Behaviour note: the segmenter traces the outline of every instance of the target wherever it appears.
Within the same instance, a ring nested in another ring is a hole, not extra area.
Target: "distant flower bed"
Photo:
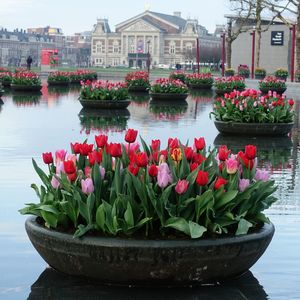
[[[29,71],[20,71],[18,72],[13,74],[12,77],[12,84],[26,86],[37,86],[41,85],[41,81],[39,77],[36,73]]]
[[[248,78],[250,73],[250,71],[248,65],[239,65],[238,70],[239,77],[240,76],[244,76],[242,77]]]
[[[125,78],[125,82],[127,83],[128,88],[135,87],[142,87],[149,88],[150,86],[149,80],[149,76],[148,72],[142,71],[135,71],[137,72],[132,72],[127,74]]]
[[[10,72],[9,69],[1,67],[0,68],[0,73],[5,73]]]
[[[231,68],[227,68],[227,70],[226,68],[224,72],[225,76],[234,76],[235,74],[235,70]]]
[[[172,80],[164,78],[159,78],[161,79],[157,79],[154,83],[152,83],[150,91],[152,92],[150,93],[161,93],[168,94],[166,93],[177,94],[184,94],[188,92],[188,88],[186,84],[185,84],[181,81],[177,79],[178,80]]]
[[[242,92],[235,91],[218,98],[215,102],[212,114],[217,121],[247,123],[288,123],[293,122],[294,116],[293,108],[294,104],[294,99],[285,100],[285,96],[280,96],[275,92],[262,97],[260,92],[252,89],[248,89]]]
[[[268,89],[272,91],[272,90],[277,89],[286,89],[286,84],[284,80],[277,79],[276,77],[272,76],[268,76],[263,79],[264,80],[259,81],[259,88]]]
[[[69,73],[70,81],[73,82],[77,82],[89,80],[91,81],[97,79],[97,73],[93,71],[85,70],[76,70],[78,71],[70,72]]]
[[[234,90],[242,90],[245,88],[245,84],[244,77],[238,76],[229,76],[231,77],[226,77],[216,78],[214,84],[214,85],[217,90],[221,90],[225,91],[229,90],[233,91]]]
[[[70,79],[69,72],[62,72],[56,71],[58,72],[50,72],[47,81],[49,82],[47,83],[57,82],[64,83],[62,82],[69,83],[70,81]]]
[[[199,73],[193,73],[195,74],[190,74],[186,76],[186,83],[189,85],[203,85],[212,86],[214,81],[213,77],[211,73],[203,73],[197,74]]]
[[[81,82],[81,85],[80,98],[86,100],[101,100],[99,101],[108,100],[124,100],[129,98],[127,86],[125,82],[118,82],[114,83],[112,82],[99,80],[92,82],[88,80],[89,81],[83,82]]]
[[[274,74],[276,77],[287,77],[288,75],[288,70],[287,70],[283,68],[280,68],[276,70]]]
[[[179,80],[183,82],[184,84],[186,79],[187,74],[186,74],[182,71],[174,71],[176,72],[172,72],[169,77],[170,80]]]
[[[0,83],[4,84],[2,85],[7,85],[11,84],[12,78],[12,74],[9,72],[0,72]]]
[[[255,71],[255,75],[262,76],[266,76],[266,70],[263,68],[256,68]]]

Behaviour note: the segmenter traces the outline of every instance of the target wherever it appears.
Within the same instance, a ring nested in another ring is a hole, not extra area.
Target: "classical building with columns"
[[[176,12],[172,15],[154,12],[148,10],[142,13],[116,25],[116,30],[112,33],[107,19],[98,19],[92,34],[91,53],[92,62],[94,66],[115,66],[122,65],[132,67],[146,67],[149,52],[151,59],[151,64],[155,66],[160,64],[173,65],[190,60],[195,60],[196,46],[196,41],[198,37],[202,48],[220,49],[221,45],[220,38],[214,35],[208,33],[205,27],[198,24],[198,20],[192,19],[183,19],[180,12]]]

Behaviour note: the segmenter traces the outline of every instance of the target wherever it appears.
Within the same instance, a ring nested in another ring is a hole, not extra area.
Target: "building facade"
[[[201,48],[202,47],[216,48],[221,49],[221,45],[220,38],[209,34],[205,27],[198,24],[198,20],[192,19],[183,19],[180,12],[176,12],[172,15],[163,14],[150,11],[146,11],[138,15],[116,25],[116,30],[112,33],[107,19],[98,19],[92,34],[91,51],[92,64],[95,66],[124,66],[144,68],[147,65],[148,53],[151,57],[151,64],[154,66],[161,64],[168,65],[175,65],[192,59],[195,61],[196,40],[199,38]]]

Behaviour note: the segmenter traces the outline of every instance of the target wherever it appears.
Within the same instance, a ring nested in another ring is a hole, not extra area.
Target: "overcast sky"
[[[0,0],[0,27],[4,27],[10,30],[17,28],[21,29],[26,29],[30,27],[43,27],[48,26],[62,28],[64,34],[68,35],[87,30],[92,30],[93,26],[96,22],[97,18],[108,18],[111,29],[114,31],[115,25],[127,19],[143,12],[147,6],[153,11],[169,14],[173,14],[174,11],[181,11],[183,19],[188,17],[198,19],[200,24],[204,26],[211,32],[213,32],[216,24],[225,24],[223,16],[227,11],[229,0],[50,0]]]

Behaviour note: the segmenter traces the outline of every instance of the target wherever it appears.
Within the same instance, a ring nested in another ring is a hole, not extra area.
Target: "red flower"
[[[158,154],[160,154],[156,151],[151,154],[153,155],[150,155],[150,161],[152,158],[154,162],[158,162]]]
[[[75,163],[71,160],[67,160],[69,161],[64,161],[64,169],[67,174],[72,174],[76,172],[76,168]]]
[[[289,99],[288,102],[289,105],[292,106],[294,105],[294,100],[293,99]]]
[[[89,153],[93,151],[93,144],[88,144],[84,143],[80,145],[80,149],[79,150],[81,155],[86,156],[88,156]]]
[[[198,139],[194,138],[194,143],[195,147],[197,150],[201,150],[204,149],[205,145],[205,141],[203,137],[201,137]]]
[[[81,144],[76,142],[77,143],[72,144],[71,142],[71,148],[75,154],[79,154],[80,152],[80,150]]]
[[[180,195],[185,193],[187,191],[189,183],[188,181],[183,179],[184,180],[181,180],[179,179],[175,187],[175,189],[176,193]]]
[[[106,135],[97,135],[99,136],[95,136],[95,140],[97,145],[97,147],[102,148],[107,144],[108,136]]]
[[[238,157],[239,157],[243,165],[247,168],[251,170],[252,170],[252,169],[254,165],[254,161],[250,159],[247,158],[244,152],[240,151],[238,153]]]
[[[120,157],[122,156],[122,152],[121,145],[120,143],[111,143],[109,147],[109,151],[111,156],[114,157]]]
[[[206,158],[204,157],[199,153],[193,153],[193,162],[195,162],[199,165],[202,164],[203,160],[204,162]]]
[[[189,161],[192,160],[193,156],[194,153],[192,148],[190,147],[185,147],[184,151],[186,159]]]
[[[226,145],[221,145],[219,148],[218,154],[219,160],[224,161],[227,159],[230,153],[230,149],[229,151]]]
[[[146,167],[148,163],[148,158],[146,153],[144,152],[140,152],[136,154],[136,159],[135,159],[137,166],[142,167]]]
[[[134,164],[132,163],[131,162],[128,166],[128,169],[135,177],[138,173],[140,168]]]
[[[155,151],[159,150],[160,146],[160,140],[158,139],[156,140],[152,140],[151,146],[153,151]]]
[[[168,150],[162,150],[159,152],[161,153],[159,154],[164,156],[167,161],[168,157]]]
[[[177,148],[179,147],[179,143],[177,138],[173,139],[174,138],[169,138],[168,141],[168,147],[171,148]]]
[[[214,187],[216,190],[223,186],[223,185],[227,184],[228,181],[222,177],[220,176],[219,176],[216,181],[214,185]]]
[[[245,156],[249,159],[251,160],[255,158],[256,156],[256,146],[252,145],[246,145],[245,148]]]
[[[53,157],[51,152],[45,152],[47,153],[42,153],[43,160],[45,164],[49,164],[53,163]]]
[[[135,142],[137,135],[138,131],[133,129],[128,129],[125,136],[125,141],[129,143],[131,143]]]
[[[75,181],[77,177],[76,172],[69,174],[67,174],[68,179],[72,182],[74,182]]]
[[[148,168],[148,172],[151,177],[156,177],[158,173],[158,167],[154,164],[153,164]]]
[[[197,185],[201,186],[205,186],[208,182],[208,172],[207,172],[200,170],[199,170],[197,175],[196,180]]]
[[[95,163],[96,161],[99,165],[102,161],[102,152],[97,151],[93,151],[89,153],[88,156],[89,162],[91,166],[92,164],[92,167]]]
[[[194,162],[190,164],[190,171],[192,172],[193,171],[198,167],[198,163]]]

